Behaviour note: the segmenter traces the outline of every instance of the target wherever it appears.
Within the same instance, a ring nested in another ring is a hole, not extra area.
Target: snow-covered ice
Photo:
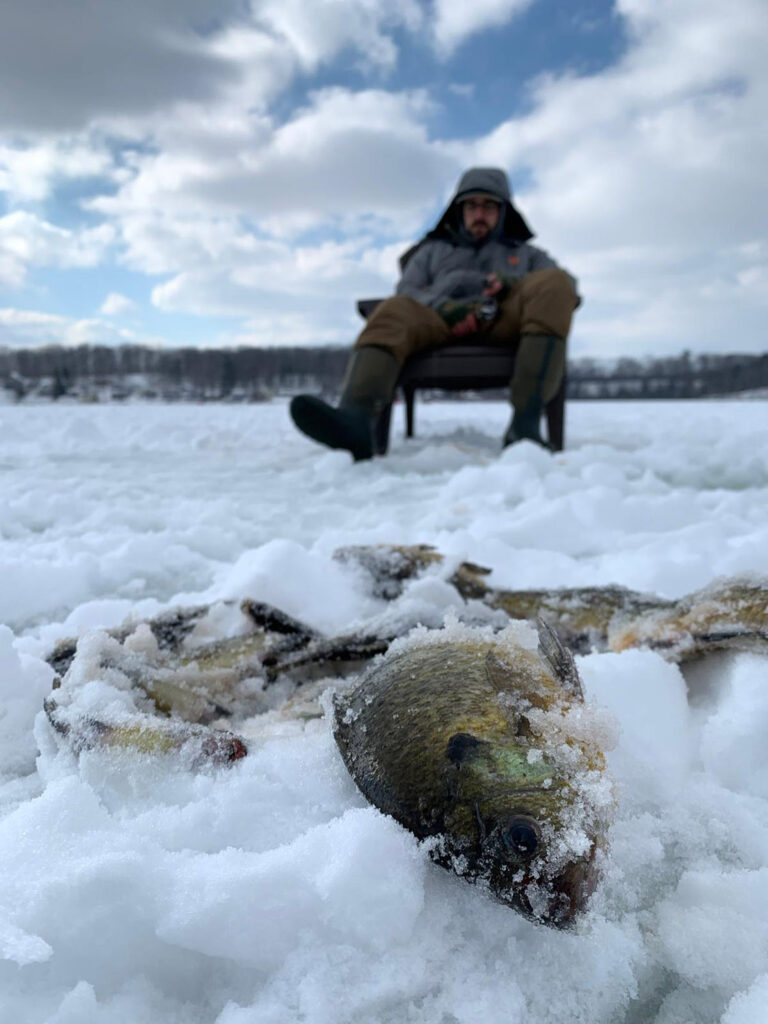
[[[78,760],[57,746],[40,708],[53,674],[42,658],[57,639],[148,617],[168,607],[249,596],[271,603],[328,634],[348,632],[390,613],[427,622],[461,612],[462,601],[439,574],[410,583],[392,610],[372,595],[360,570],[330,558],[342,544],[430,543],[447,556],[492,567],[491,584],[515,589],[615,583],[678,597],[725,575],[768,572],[768,402],[572,403],[568,411],[568,449],[555,457],[526,443],[498,453],[508,410],[500,403],[420,404],[416,439],[405,443],[397,410],[390,457],[354,465],[346,453],[322,451],[292,430],[283,402],[256,406],[0,405],[0,797],[0,1020],[25,1024],[528,1024],[763,1024],[768,1018],[768,685],[768,654],[719,654],[682,672],[647,650],[578,658],[587,693],[619,720],[619,742],[608,758],[619,797],[606,875],[589,911],[572,933],[536,926],[430,862],[414,838],[365,802],[346,773],[326,722],[270,718],[250,737],[250,755],[228,771],[195,773],[124,753],[86,752]]]

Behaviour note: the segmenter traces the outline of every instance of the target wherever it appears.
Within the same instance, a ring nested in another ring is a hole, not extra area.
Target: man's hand
[[[510,281],[493,272],[486,277],[483,295],[496,298],[498,302],[503,299],[509,291],[510,287]]]
[[[478,329],[478,325],[476,316],[474,312],[469,312],[465,318],[451,327],[451,333],[456,336],[462,336],[477,333]]]
[[[475,305],[453,300],[449,300],[441,305],[437,310],[446,323],[452,335],[461,336],[478,332],[478,325]]]

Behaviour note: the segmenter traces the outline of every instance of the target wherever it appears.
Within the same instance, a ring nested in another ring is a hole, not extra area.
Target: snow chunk
[[[159,933],[165,941],[213,956],[223,956],[273,970],[308,935],[380,949],[407,937],[422,908],[425,859],[419,852],[416,840],[390,819],[372,808],[352,809],[327,824],[314,827],[284,846],[259,854],[227,849],[213,856],[179,857],[171,890],[166,896],[167,909],[159,924]]]
[[[766,1008],[768,1004],[768,974],[763,974],[755,982],[749,990],[734,997],[729,1004],[726,1012],[722,1019],[721,1024],[764,1024],[766,1017]]]
[[[13,632],[7,627],[0,624],[0,777],[25,774],[33,770],[37,750],[32,731],[35,718],[42,705],[43,699],[50,691],[54,674],[50,666],[36,657],[17,652]]]
[[[713,986],[729,996],[749,986],[763,973],[768,962],[768,867],[755,871],[740,870],[730,872],[714,869],[685,872],[675,893],[659,906],[657,933],[664,961],[691,984],[700,988]]]
[[[727,788],[747,792],[768,800],[768,761],[766,757],[766,737],[768,733],[768,688],[766,684],[766,657],[749,654],[739,654],[731,659],[721,683],[724,691],[718,704],[703,726],[701,737],[701,757],[705,768]]]
[[[242,555],[232,567],[227,568],[216,588],[216,597],[238,598],[253,596],[330,635],[349,631],[351,624],[357,621],[367,601],[354,586],[354,577],[332,558],[311,553],[295,542],[275,540]]]
[[[29,934],[7,919],[7,912],[0,908],[0,959],[14,962],[20,966],[48,961],[53,952],[52,947],[44,940],[38,936]]]
[[[647,799],[653,801],[675,793],[691,770],[693,743],[685,682],[677,666],[666,663],[658,654],[645,650],[630,650],[619,654],[592,654],[577,659],[586,694],[615,715],[621,730],[620,742],[608,757],[609,768],[626,793],[639,802]]]

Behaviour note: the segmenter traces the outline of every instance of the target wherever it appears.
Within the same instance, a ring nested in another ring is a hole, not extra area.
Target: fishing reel
[[[478,304],[476,315],[478,319],[489,322],[495,319],[499,311],[499,305],[495,298],[488,297]]]

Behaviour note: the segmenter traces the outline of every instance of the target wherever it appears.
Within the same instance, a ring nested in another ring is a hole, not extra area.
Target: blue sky
[[[353,301],[363,295],[388,295],[397,279],[397,254],[429,227],[467,165],[503,166],[540,246],[578,277],[584,298],[570,342],[573,355],[611,356],[706,351],[764,351],[768,288],[768,137],[766,133],[768,6],[760,0],[616,0],[477,0],[470,6],[449,0],[146,0],[118,7],[106,0],[11,0],[0,13],[0,345],[144,342],[164,345],[349,344],[359,328]]]

